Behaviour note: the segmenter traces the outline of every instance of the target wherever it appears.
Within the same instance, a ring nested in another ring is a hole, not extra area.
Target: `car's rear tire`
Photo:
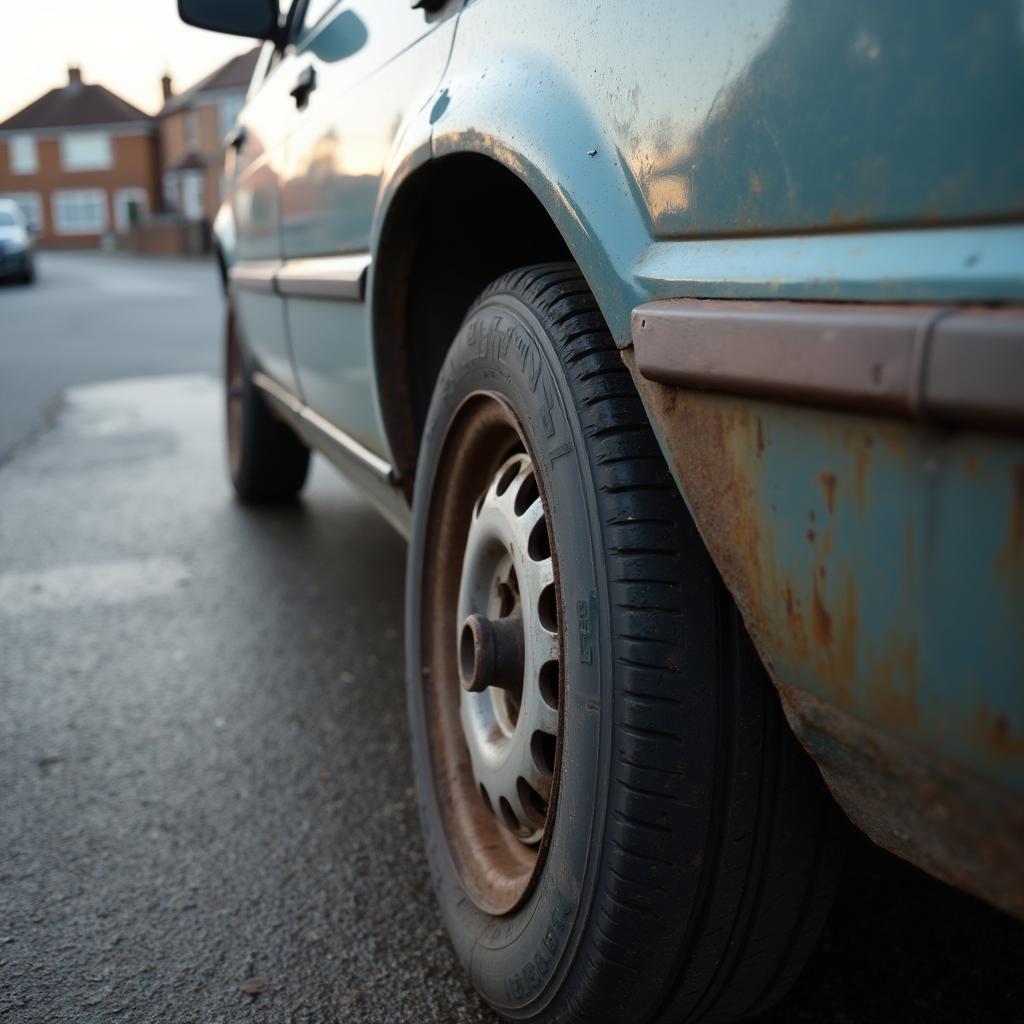
[[[224,380],[228,468],[235,494],[242,503],[269,504],[294,500],[305,484],[310,458],[310,451],[289,426],[273,416],[252,380],[252,374],[239,340],[235,316],[229,307],[225,335],[225,363]]]
[[[782,995],[797,976],[826,917],[841,859],[843,822],[813,766],[787,728],[775,693],[678,493],[632,383],[585,282],[574,264],[529,267],[496,280],[470,310],[442,368],[425,425],[416,479],[407,585],[407,686],[418,796],[432,875],[454,948],[483,997],[509,1019],[552,1022],[672,1022],[733,1019],[760,1011]],[[521,719],[541,737],[534,760],[514,735]],[[555,661],[545,687],[538,665]],[[545,600],[540,627],[532,619]]]

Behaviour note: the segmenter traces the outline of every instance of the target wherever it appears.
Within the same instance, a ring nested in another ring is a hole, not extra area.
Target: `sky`
[[[80,65],[85,82],[100,83],[150,114],[161,106],[160,78],[166,69],[172,75],[175,92],[184,90],[228,59],[255,45],[255,41],[202,31],[185,25],[178,19],[176,0],[0,0],[0,122],[51,88],[66,84],[69,64]]]

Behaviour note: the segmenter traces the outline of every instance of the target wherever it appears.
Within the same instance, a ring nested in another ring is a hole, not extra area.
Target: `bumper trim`
[[[915,418],[930,418],[991,426],[1024,426],[1024,309],[1018,307],[996,310],[934,306],[892,306],[840,303],[677,299],[648,302],[632,310],[632,333],[638,370],[643,377],[663,384]]]

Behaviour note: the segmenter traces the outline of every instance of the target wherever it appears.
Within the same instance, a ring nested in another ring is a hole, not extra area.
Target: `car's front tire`
[[[227,451],[229,474],[237,498],[243,503],[268,504],[293,500],[301,490],[307,477],[310,458],[310,451],[289,426],[273,416],[255,385],[240,341],[235,313],[229,307],[225,333],[224,379]]]
[[[582,276],[573,265],[551,265],[515,271],[491,285],[470,311],[447,356],[427,417],[416,478],[406,607],[408,700],[420,807],[433,879],[454,947],[480,993],[508,1019],[592,1023],[730,1020],[758,1011],[779,997],[799,973],[827,913],[840,862],[842,823],[814,768],[785,725],[779,703],[676,489],[627,371]]]

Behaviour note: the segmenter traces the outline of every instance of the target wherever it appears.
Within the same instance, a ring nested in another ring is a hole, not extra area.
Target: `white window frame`
[[[13,135],[8,138],[8,159],[10,171],[13,175],[26,175],[36,173],[39,168],[37,140],[31,135]]]
[[[199,134],[198,113],[195,108],[188,108],[185,113],[185,140],[186,148],[190,150],[198,148],[199,142]]]
[[[96,131],[82,132],[63,133],[59,138],[61,167],[66,172],[77,172],[111,170],[114,165],[113,141],[109,133]],[[81,147],[84,141],[99,144],[96,153],[83,155],[81,151],[75,152],[76,145]]]
[[[11,200],[18,205],[28,225],[36,230],[43,230],[43,203],[41,194],[37,192],[27,191],[25,192],[5,192],[0,197]]]
[[[55,190],[52,195],[52,214],[55,233],[62,235],[92,235],[105,233],[108,226],[107,194],[105,189],[67,189]],[[94,206],[98,205],[101,214],[99,218],[89,221],[77,216],[69,216],[69,204],[89,202]]]
[[[128,215],[128,203],[135,201],[141,206],[143,219],[149,213],[148,193],[146,189],[139,187],[125,187],[117,189],[114,195],[114,214],[116,231],[123,232],[128,230],[131,226]]]

